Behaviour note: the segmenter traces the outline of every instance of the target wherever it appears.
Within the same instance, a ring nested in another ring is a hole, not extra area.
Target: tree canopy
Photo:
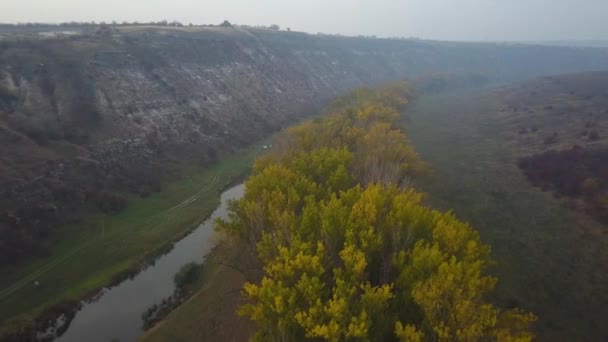
[[[410,179],[425,174],[428,168],[408,142],[400,115],[409,100],[409,86],[401,82],[377,90],[360,89],[336,101],[326,116],[289,129],[277,139],[273,152],[256,160],[252,177],[247,180],[244,198],[232,204],[230,219],[218,222],[217,229],[247,245],[260,275],[243,286],[248,301],[239,311],[257,323],[259,340],[292,341],[305,339],[335,341],[353,340],[370,341],[530,341],[533,336],[529,328],[535,316],[519,310],[502,311],[486,299],[498,280],[485,272],[491,263],[489,246],[481,242],[479,234],[466,223],[459,221],[452,212],[443,213],[422,205],[423,195],[411,187]]]

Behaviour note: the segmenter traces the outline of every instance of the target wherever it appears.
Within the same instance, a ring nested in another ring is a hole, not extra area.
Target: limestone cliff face
[[[171,160],[187,158],[206,163],[279,129],[334,97],[352,88],[437,72],[481,72],[494,79],[517,79],[539,75],[589,70],[608,69],[608,51],[599,49],[585,49],[350,38],[234,28],[126,28],[100,35],[88,35],[51,39],[0,40],[0,135],[2,155],[0,162],[0,251],[7,251],[0,260],[15,261],[36,250],[44,250],[35,236],[50,236],[55,226],[90,203],[109,211],[121,209],[121,192],[146,193],[157,190]]]

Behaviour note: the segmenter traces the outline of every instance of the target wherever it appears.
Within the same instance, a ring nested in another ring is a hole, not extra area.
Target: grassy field
[[[513,152],[507,148],[501,137],[503,126],[490,115],[497,110],[498,101],[490,96],[479,96],[475,93],[454,93],[450,94],[424,96],[411,108],[408,123],[408,133],[416,149],[434,170],[432,176],[418,182],[417,187],[428,193],[428,203],[440,209],[453,209],[459,218],[469,221],[480,233],[483,240],[491,245],[496,263],[492,272],[499,277],[495,299],[503,308],[515,306],[531,310],[540,317],[536,326],[541,340],[554,341],[596,341],[608,337],[608,328],[603,320],[608,316],[607,306],[608,302],[606,265],[598,265],[596,255],[604,249],[600,242],[580,232],[595,224],[563,209],[557,199],[530,186],[515,163]]]
[[[188,165],[181,166],[183,178],[163,186],[162,191],[143,199],[136,197],[130,199],[129,207],[119,215],[89,217],[75,226],[64,228],[69,233],[55,248],[51,257],[30,262],[25,265],[0,270],[0,335],[24,325],[55,304],[76,300],[109,283],[117,276],[144,262],[148,257],[189,231],[206,218],[219,205],[219,195],[226,186],[248,171],[255,157],[262,149],[264,141],[227,158],[220,162],[205,168]]]

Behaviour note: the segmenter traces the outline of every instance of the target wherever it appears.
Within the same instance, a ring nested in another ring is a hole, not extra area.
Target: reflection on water
[[[241,197],[244,190],[244,185],[238,185],[224,192],[221,197],[221,204],[210,217],[188,236],[176,243],[172,251],[158,259],[155,264],[141,272],[132,279],[127,279],[117,286],[104,291],[98,300],[92,303],[84,303],[82,309],[78,312],[65,333],[57,340],[62,342],[101,341],[134,341],[142,332],[142,322],[141,315],[146,309],[155,304],[160,304],[162,300],[173,294],[174,288],[173,277],[181,266],[189,262],[202,262],[205,254],[212,248],[210,239],[213,232],[213,223],[216,218],[227,216],[227,201]]]

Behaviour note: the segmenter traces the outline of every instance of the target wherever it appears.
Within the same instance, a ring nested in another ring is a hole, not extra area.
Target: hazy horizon
[[[394,36],[444,40],[501,41],[604,40],[608,40],[608,21],[603,17],[608,11],[608,0],[588,0],[583,4],[574,0],[514,0],[507,2],[492,0],[463,0],[459,1],[425,0],[396,1],[392,0],[338,0],[326,1],[316,0],[287,2],[275,0],[259,0],[255,2],[244,0],[232,0],[208,2],[192,0],[175,0],[170,3],[158,0],[105,1],[61,0],[50,1],[32,0],[3,0],[5,4],[0,12],[0,22],[9,23],[41,22],[50,23],[74,21],[119,22],[176,20],[186,24],[217,24],[225,20],[242,25],[265,25],[276,24],[284,28],[312,33],[318,32],[351,35],[376,35],[382,37]]]

